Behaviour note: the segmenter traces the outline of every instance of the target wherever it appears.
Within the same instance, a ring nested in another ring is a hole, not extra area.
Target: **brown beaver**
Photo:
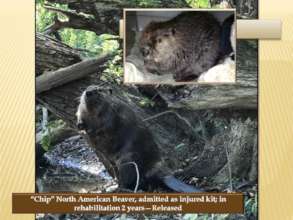
[[[145,67],[149,72],[162,75],[172,73],[175,81],[186,81],[196,79],[202,73],[206,71],[216,63],[219,57],[220,47],[220,40],[221,30],[220,25],[216,19],[210,14],[206,12],[192,11],[194,12],[184,12],[169,21],[163,22],[152,22],[146,26],[142,33],[139,43],[140,50],[144,58]]]
[[[200,190],[184,183],[174,177],[169,169],[164,164],[161,157],[159,149],[151,133],[135,115],[135,113],[128,107],[121,103],[114,105],[112,98],[110,89],[102,89],[97,86],[90,86],[82,94],[78,108],[77,115],[77,127],[81,130],[85,131],[91,146],[98,152],[103,154],[105,158],[110,161],[110,164],[115,167],[120,187],[130,189],[140,188],[146,190],[150,186],[157,186],[162,184],[168,188],[180,192],[199,192]],[[111,175],[116,175],[109,170]]]

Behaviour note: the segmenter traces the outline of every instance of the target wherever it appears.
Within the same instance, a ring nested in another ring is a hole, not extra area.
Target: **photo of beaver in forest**
[[[160,84],[192,82],[215,83],[234,83],[236,70],[234,57],[236,40],[235,28],[235,11],[229,10],[216,11],[196,10],[141,10],[135,11],[130,9],[124,12],[126,20],[125,22],[126,56],[124,82],[131,83]]]
[[[35,219],[86,219],[219,219],[257,219],[258,207],[258,84],[258,44],[256,40],[237,40],[237,44],[231,44],[232,52],[221,61],[223,65],[228,59],[237,66],[237,83],[225,83],[205,85],[195,84],[201,76],[186,83],[190,76],[185,74],[177,77],[176,73],[169,75],[169,82],[175,82],[179,85],[144,85],[140,83],[125,83],[125,68],[132,68],[134,63],[144,65],[144,61],[153,51],[148,51],[148,36],[127,34],[138,30],[146,35],[149,29],[153,30],[164,23],[185,15],[180,10],[164,21],[156,21],[147,28],[126,30],[126,44],[119,36],[119,20],[123,18],[123,10],[127,8],[154,7],[190,8],[196,5],[184,0],[168,1],[161,0],[146,1],[142,4],[132,1],[89,1],[64,3],[64,1],[47,0],[36,2],[36,170],[36,192],[116,193],[125,193],[240,192],[244,194],[245,213],[241,214],[168,214],[164,213],[143,215],[139,214],[37,214]],[[256,18],[255,10],[240,4],[237,9],[237,19],[244,17]],[[203,14],[203,19],[211,20],[216,30],[218,25],[209,14]],[[169,29],[168,37],[177,36],[179,28]],[[223,21],[235,16],[235,9],[224,16]],[[155,77],[167,77],[164,73],[160,76],[160,67],[156,67]],[[127,27],[138,27],[131,18]],[[227,1],[232,9],[237,7],[232,1]],[[219,7],[219,1],[214,1],[211,7]],[[128,16],[137,16],[136,12],[130,11]],[[148,69],[154,68],[147,60]],[[144,28],[150,23],[146,21]]]
[[[108,161],[105,165],[109,164],[108,170],[114,178],[118,177],[119,188],[132,190],[136,192],[140,189],[147,190],[149,186],[163,185],[173,191],[182,192],[202,192],[198,189],[188,185],[174,177],[170,169],[167,168],[160,154],[161,154],[152,134],[144,124],[127,105],[113,101],[112,98],[111,90],[106,88],[95,86],[89,86],[83,93],[81,97],[77,112],[77,126],[79,130],[84,131],[88,138],[90,144],[98,154],[102,154]]]

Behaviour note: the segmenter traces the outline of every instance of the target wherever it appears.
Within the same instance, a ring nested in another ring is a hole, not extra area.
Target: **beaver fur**
[[[161,75],[166,74],[173,74],[175,81],[187,81],[197,79],[199,75],[215,65],[219,57],[220,49],[220,44],[221,30],[220,25],[216,19],[210,14],[207,12],[192,11],[194,12],[184,12],[169,21],[163,22],[152,22],[145,27],[140,38],[139,43],[140,50],[144,58],[144,63],[145,67],[149,72]]]
[[[169,169],[165,165],[161,157],[160,151],[149,129],[144,126],[142,121],[136,117],[134,112],[128,107],[122,103],[114,105],[110,89],[102,89],[97,86],[89,86],[83,93],[81,97],[77,112],[77,127],[81,130],[85,131],[91,146],[98,152],[104,155],[116,169],[120,188],[125,188],[133,190],[138,185],[140,189],[146,190],[151,186],[155,187],[162,184],[168,188],[180,192],[198,192],[199,190],[182,182],[174,177]],[[137,184],[138,176],[139,174],[139,181]]]

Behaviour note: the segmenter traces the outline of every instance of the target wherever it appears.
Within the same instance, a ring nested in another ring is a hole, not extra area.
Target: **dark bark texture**
[[[97,58],[89,59],[83,61],[64,68],[61,68],[56,71],[48,72],[41,75],[36,78],[36,93],[38,94],[45,91],[49,90],[53,88],[84,77],[97,71],[101,70],[105,63],[110,59],[111,55],[112,54],[109,54],[105,55],[101,55],[101,56]]]
[[[82,60],[79,54],[76,50],[61,42],[47,35],[42,35],[44,34],[37,33],[36,36],[36,74],[37,76],[45,72],[49,71],[53,71],[59,69],[59,68],[68,66],[78,62]]]

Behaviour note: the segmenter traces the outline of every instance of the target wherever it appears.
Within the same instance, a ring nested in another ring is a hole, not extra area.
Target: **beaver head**
[[[80,102],[76,113],[77,119],[77,127],[79,130],[84,131],[88,133],[97,128],[101,112],[107,103],[106,102],[107,98],[105,97],[112,93],[112,90],[109,88],[102,88],[98,86],[89,86],[82,94],[80,98]]]
[[[164,74],[169,72],[172,67],[172,62],[173,62],[176,49],[178,42],[176,31],[175,27],[169,27],[162,23],[151,22],[144,30],[141,36],[139,43],[140,50],[142,55],[144,59],[144,63],[147,70],[153,73],[160,74]]]

